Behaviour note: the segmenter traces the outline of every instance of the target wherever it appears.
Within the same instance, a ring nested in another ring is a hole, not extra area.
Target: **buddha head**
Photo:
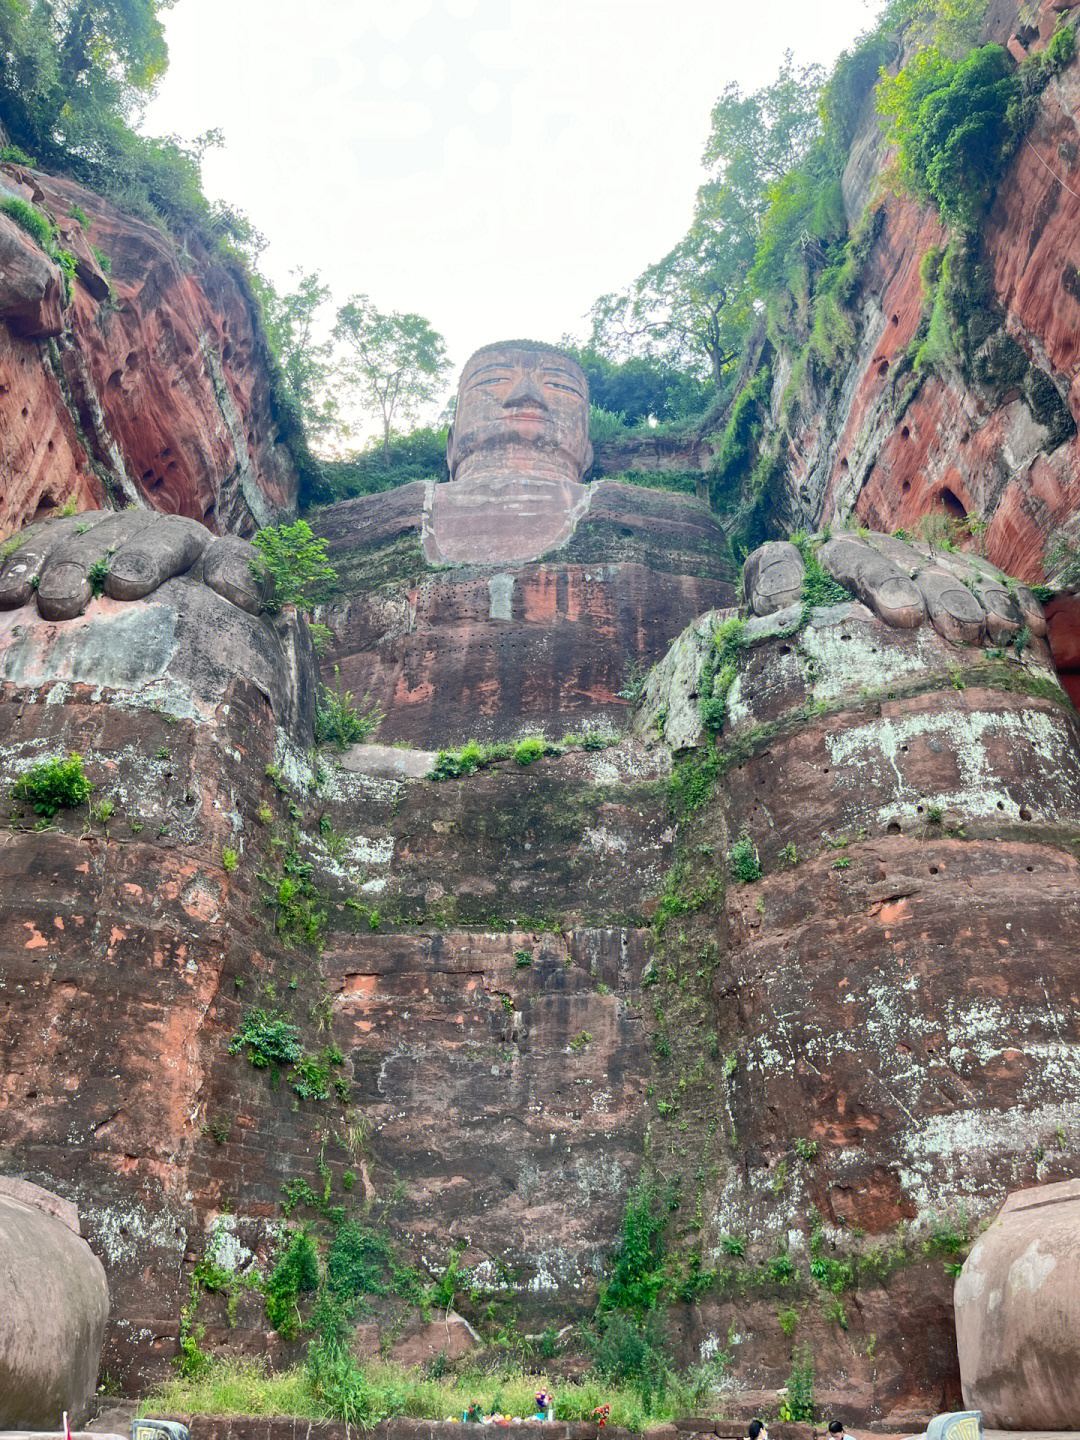
[[[447,461],[451,480],[510,477],[579,481],[593,461],[589,435],[589,396],[586,375],[575,359],[553,348],[528,341],[511,341],[482,347],[465,364],[458,390],[455,419],[448,438]]]

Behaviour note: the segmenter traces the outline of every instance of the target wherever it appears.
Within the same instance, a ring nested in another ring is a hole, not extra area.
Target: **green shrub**
[[[642,1175],[630,1191],[624,1207],[619,1248],[613,1258],[613,1273],[604,1293],[603,1304],[605,1308],[627,1309],[643,1312],[656,1308],[664,1278],[662,1268],[664,1255],[663,1234],[667,1226],[669,1197],[654,1182]]]
[[[817,556],[815,548],[802,532],[796,532],[790,538],[800,551],[804,565],[804,573],[802,589],[802,601],[804,613],[816,606],[825,606],[842,603],[853,598],[850,592],[824,569]]]
[[[964,228],[973,224],[990,196],[1020,136],[1022,84],[1007,53],[998,45],[985,45],[953,63],[935,45],[923,50],[894,77],[885,77],[878,86],[878,109],[890,122],[886,138],[898,150],[898,175],[902,185],[921,200],[935,203],[948,223]]]
[[[76,753],[71,753],[67,760],[57,759],[39,763],[12,785],[12,798],[28,800],[38,815],[50,820],[62,809],[75,808],[87,800],[94,787],[85,776],[82,758]]]
[[[235,872],[238,867],[239,859],[238,852],[234,849],[227,847],[223,847],[222,852],[222,865],[226,872],[231,873]]]
[[[301,1327],[298,1303],[300,1293],[314,1291],[319,1283],[319,1263],[314,1241],[304,1228],[292,1232],[288,1245],[278,1260],[265,1286],[265,1306],[267,1318],[276,1330],[287,1340],[295,1338]]]
[[[770,1281],[783,1284],[791,1283],[795,1277],[795,1265],[787,1251],[781,1251],[766,1264],[766,1273]]]
[[[328,1099],[330,1095],[330,1061],[326,1054],[315,1056],[305,1052],[298,1057],[294,1064],[291,1080],[293,1090],[300,1098],[318,1101]]]
[[[728,694],[737,675],[737,658],[745,643],[746,621],[736,617],[723,622],[715,631],[698,677],[699,711],[703,727],[711,733],[719,733],[726,719]]]
[[[245,1013],[242,1024],[229,1045],[229,1054],[235,1054],[246,1048],[249,1061],[255,1068],[265,1068],[275,1065],[287,1066],[299,1061],[303,1053],[297,1028],[288,1022],[282,1014],[275,1010],[267,1011],[260,1008],[252,1008]]]
[[[548,752],[548,745],[542,737],[526,737],[517,743],[514,749],[513,758],[519,766],[526,767]]]
[[[780,1407],[780,1418],[784,1421],[814,1422],[815,1416],[814,1391],[814,1366],[810,1350],[807,1344],[800,1353],[793,1352],[791,1368],[786,1387],[786,1396]]]
[[[390,436],[388,463],[381,440],[359,453],[342,459],[319,460],[313,484],[314,498],[321,504],[381,492],[420,480],[444,481],[448,479],[446,463],[447,428],[421,427],[406,434]]]
[[[316,706],[315,727],[315,739],[318,744],[332,744],[341,749],[366,740],[378,727],[384,717],[383,712],[375,705],[363,710],[357,707],[353,693],[343,688],[339,668],[335,666],[335,683],[333,687],[322,685]],[[368,702],[369,696],[365,695],[361,704]]]
[[[761,878],[762,872],[757,849],[749,835],[744,832],[733,844],[729,853],[729,862],[733,877],[745,883],[751,883]]]
[[[673,1378],[672,1368],[665,1352],[665,1337],[661,1316],[655,1311],[637,1317],[620,1311],[612,1311],[598,1317],[594,1333],[586,1333],[585,1339],[592,1353],[593,1366],[598,1374],[612,1382],[629,1386],[636,1390],[644,1407],[648,1409],[656,1398],[662,1398]]]
[[[429,778],[442,780],[470,775],[496,761],[509,758],[514,752],[514,747],[506,743],[483,745],[473,739],[457,752],[442,750],[438,754]]]
[[[19,146],[11,144],[0,147],[0,163],[13,163],[33,167],[35,163]]]
[[[302,611],[308,612],[328,597],[331,587],[337,579],[337,572],[327,558],[325,538],[315,536],[306,521],[298,520],[293,525],[263,528],[254,537],[252,543],[261,553],[261,560],[252,561],[252,573],[261,581],[268,575],[272,581],[272,593],[266,607],[274,612],[286,604],[292,604]]]
[[[591,403],[590,408],[590,438],[594,445],[606,443],[622,438],[629,432],[625,416],[622,412],[613,412]]]
[[[55,236],[55,227],[45,214],[29,203],[16,196],[8,196],[0,205],[0,209],[21,228],[32,237],[41,248],[51,255]]]

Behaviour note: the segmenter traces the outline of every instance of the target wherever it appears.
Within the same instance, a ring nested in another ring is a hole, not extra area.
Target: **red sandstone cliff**
[[[987,522],[983,553],[1008,572],[1029,580],[1043,580],[1062,541],[1075,541],[1080,493],[1080,439],[1074,425],[1080,413],[1080,69],[1076,60],[1044,90],[1033,124],[1006,172],[978,237],[1004,330],[1057,392],[1056,420],[1030,404],[1020,384],[980,384],[957,363],[928,374],[910,400],[912,372],[901,360],[920,323],[925,299],[919,262],[946,237],[937,213],[881,189],[880,174],[887,157],[870,101],[842,183],[852,224],[866,203],[881,213],[852,313],[859,326],[859,339],[845,371],[829,389],[804,385],[789,433],[788,486],[794,510],[814,525],[853,512],[871,528],[915,528],[921,516],[935,508]],[[1019,29],[1033,51],[1043,47],[1068,0],[1051,4],[992,7],[983,39],[1003,44],[1022,57]],[[792,369],[782,354],[774,371],[775,419]]]
[[[183,251],[162,231],[70,181],[9,164],[0,166],[0,199],[14,194],[53,218],[61,245],[75,255],[79,266],[67,306],[59,267],[7,215],[0,215],[0,540],[32,520],[44,518],[74,499],[79,509],[134,503],[200,520],[214,530],[246,533],[296,504],[297,474],[275,413],[265,343],[238,270],[191,239]],[[111,262],[107,278],[92,246]],[[85,226],[71,214],[74,207],[88,218]]]

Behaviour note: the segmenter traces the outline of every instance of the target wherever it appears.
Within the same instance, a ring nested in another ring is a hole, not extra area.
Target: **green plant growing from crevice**
[[[726,719],[728,694],[738,674],[737,658],[740,652],[745,646],[746,621],[736,617],[723,622],[714,632],[698,676],[698,706],[703,728],[714,735],[720,732]]]
[[[94,787],[85,775],[82,757],[73,751],[66,760],[58,759],[37,763],[12,786],[11,797],[28,801],[36,814],[50,821],[60,810],[76,808],[87,800]]]
[[[16,196],[7,196],[0,204],[0,210],[32,237],[39,246],[60,269],[64,286],[64,304],[70,303],[77,267],[76,257],[59,244],[58,232],[51,219],[35,206]]]
[[[306,613],[327,599],[337,579],[337,572],[327,557],[327,539],[315,535],[306,521],[298,520],[292,525],[267,527],[257,532],[251,543],[260,551],[260,558],[251,562],[252,573],[260,583],[270,582],[271,593],[265,607],[274,613],[288,603]]]
[[[334,686],[321,685],[316,703],[315,738],[317,744],[331,744],[342,750],[353,744],[363,743],[379,727],[385,715],[377,706],[368,704],[369,696],[365,695],[358,706],[353,693],[345,688],[341,680],[339,668],[334,666]]]
[[[749,835],[743,832],[733,844],[729,852],[729,864],[733,877],[743,883],[751,883],[760,879],[763,873],[757,848]]]
[[[814,1365],[809,1345],[804,1345],[801,1352],[793,1352],[790,1371],[785,1389],[786,1393],[780,1407],[780,1419],[784,1421],[813,1422],[816,1415],[814,1396]]]
[[[229,1044],[229,1054],[235,1054],[246,1050],[248,1060],[255,1068],[286,1067],[300,1059],[303,1053],[299,1030],[278,1011],[253,1008],[245,1013],[241,1025]]]
[[[318,1286],[320,1277],[318,1255],[313,1239],[306,1228],[302,1227],[290,1233],[286,1246],[265,1284],[265,1311],[270,1324],[288,1341],[299,1335],[302,1324],[298,1304],[300,1294],[314,1291]]]
[[[808,623],[812,609],[819,606],[828,606],[851,601],[853,597],[850,591],[827,572],[818,558],[815,546],[803,532],[797,531],[790,538],[799,550],[804,566],[802,589],[803,623]]]
[[[545,754],[549,753],[547,741],[540,737],[530,736],[522,739],[514,746],[513,757],[518,766],[526,767]]]

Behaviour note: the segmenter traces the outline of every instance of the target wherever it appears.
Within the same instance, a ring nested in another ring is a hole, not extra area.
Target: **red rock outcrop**
[[[1069,846],[1080,825],[1080,743],[1041,640],[1014,655],[955,646],[930,626],[892,630],[855,601],[803,617],[799,605],[748,622],[721,737],[673,760],[662,736],[677,705],[696,709],[700,670],[688,660],[648,690],[639,737],[436,781],[416,751],[398,768],[378,748],[312,760],[303,627],[240,610],[205,578],[205,558],[136,601],[97,597],[72,621],[45,621],[31,591],[6,615],[0,652],[0,763],[9,782],[45,754],[84,752],[98,809],[60,816],[43,832],[23,805],[1,836],[0,1169],[76,1201],[108,1270],[114,1310],[103,1364],[132,1390],[169,1371],[196,1263],[209,1251],[240,1270],[270,1266],[284,1210],[296,1219],[386,1212],[402,1250],[425,1275],[466,1272],[457,1307],[479,1331],[515,1316],[533,1334],[589,1312],[630,1183],[651,1166],[671,1184],[669,1334],[680,1361],[718,1359],[756,1408],[786,1380],[793,1343],[820,1356],[819,1391],[857,1416],[906,1422],[957,1397],[949,1277],[934,1244],[948,1216],[988,1212],[1010,1185],[1069,1172],[1073,1151],[1075,976],[1053,957],[1080,948],[1077,861]],[[676,582],[663,624],[686,618],[704,511],[660,493],[613,485],[594,499],[616,519],[574,539],[589,555],[514,568],[515,587],[570,595],[594,568]],[[418,578],[418,498],[402,493],[326,512],[352,606]],[[259,1009],[281,1012],[326,1070],[322,1091],[249,1063],[237,1031]],[[242,1290],[231,1324],[225,1294],[200,1295],[202,1344],[286,1358],[298,1352],[268,1328],[259,1292]],[[548,674],[544,722],[568,730],[592,715],[552,674],[561,609],[538,613],[531,667]],[[490,712],[505,733],[531,715],[508,662]],[[338,607],[336,660],[343,672],[386,642],[344,622]],[[645,562],[653,521],[691,548],[664,573]],[[463,682],[446,635],[432,623],[424,643],[451,695]],[[611,604],[581,607],[577,646],[611,644]],[[743,832],[762,874],[737,884],[727,856]],[[432,587],[488,586],[491,573],[427,572]],[[629,654],[648,658],[644,607],[622,631]],[[409,698],[389,694],[388,722],[410,724]],[[406,1319],[405,1301],[387,1299],[390,1328]],[[639,546],[637,560],[604,558],[617,545]],[[473,626],[527,624],[486,613]]]
[[[43,519],[73,501],[79,509],[97,509],[114,502],[136,504],[198,520],[218,532],[246,533],[296,504],[297,474],[275,415],[264,339],[242,280],[228,263],[208,254],[194,238],[184,257],[161,229],[130,216],[76,183],[10,164],[0,167],[0,188],[36,205],[56,222],[62,245],[75,255],[78,267],[70,304],[64,306],[61,272],[28,235],[5,216],[0,218],[3,278],[0,284],[0,344],[0,540],[34,519]],[[92,245],[111,262],[106,278]],[[87,215],[86,227],[70,215],[73,207]]]
[[[1062,438],[1067,414],[1080,419],[1080,241],[1080,135],[1075,118],[1080,100],[1080,65],[1075,61],[1043,91],[1034,121],[1000,183],[979,238],[995,301],[1004,316],[1004,330],[1058,393],[1056,422],[1026,399],[1018,385],[995,388],[977,383],[953,364],[927,376],[910,399],[912,372],[902,358],[920,323],[924,296],[918,268],[925,254],[947,238],[937,215],[885,191],[872,197],[878,226],[853,314],[858,317],[859,343],[830,396],[807,394],[791,439],[790,485],[796,513],[815,525],[853,511],[872,529],[912,529],[932,509],[986,523],[982,552],[1010,574],[1041,581],[1058,557],[1060,542],[1072,545],[1080,493],[1080,435]],[[886,159],[870,107],[844,185],[864,199],[873,192],[866,180]],[[984,38],[1005,44],[1017,20],[1014,6],[991,9]],[[1036,51],[1052,32],[1057,10],[1043,5]],[[789,373],[781,356],[775,393],[778,403]]]

